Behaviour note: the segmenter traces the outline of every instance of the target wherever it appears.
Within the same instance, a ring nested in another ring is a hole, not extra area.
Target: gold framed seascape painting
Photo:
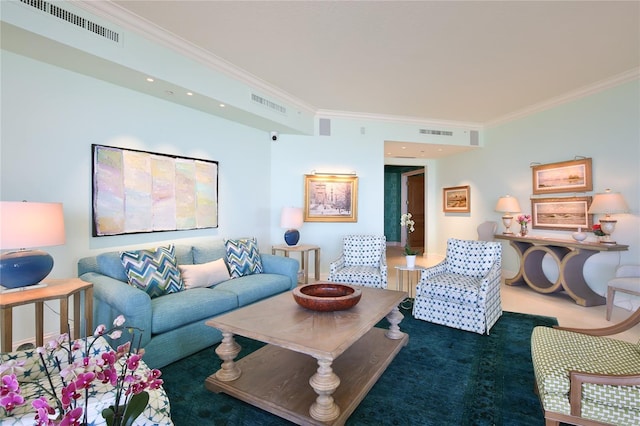
[[[358,181],[357,176],[335,175],[304,175],[304,222],[357,222],[357,203]]]
[[[592,179],[592,158],[584,158],[568,161],[532,166],[533,192],[534,195],[572,192],[587,192],[593,190]]]
[[[544,198],[535,198],[531,199],[532,222],[532,227],[539,229],[564,230],[591,229],[593,224],[593,214],[588,214],[588,210],[591,203],[592,197],[586,196],[584,197]]]
[[[443,188],[443,212],[448,213],[470,213],[470,186],[465,186],[449,187]]]

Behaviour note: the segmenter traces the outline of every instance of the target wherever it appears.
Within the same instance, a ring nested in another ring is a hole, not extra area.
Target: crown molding
[[[127,30],[135,33],[153,42],[179,53],[231,78],[247,85],[262,94],[275,97],[313,115],[317,109],[313,106],[278,88],[268,83],[256,76],[172,33],[129,11],[110,1],[79,0],[72,3],[88,12],[101,17]]]
[[[553,108],[558,106],[617,86],[640,78],[640,66],[612,77],[578,89],[557,97],[552,98],[506,115],[494,120],[484,123],[484,128],[490,128],[546,110]]]
[[[422,118],[319,109],[247,72],[227,61],[132,13],[118,5],[109,1],[76,0],[72,4],[146,38],[196,61],[215,71],[222,73],[262,93],[279,99],[312,115],[340,119],[367,120],[426,126],[450,127],[479,130],[493,127],[543,111],[616,86],[640,78],[640,66],[612,77],[536,104],[483,123],[436,120]]]

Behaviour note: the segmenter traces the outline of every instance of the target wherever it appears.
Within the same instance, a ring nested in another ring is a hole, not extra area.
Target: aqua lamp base
[[[39,250],[20,250],[18,251],[8,252],[0,255],[0,285],[9,289],[13,289],[37,284],[43,280],[52,270],[54,263],[53,258],[46,252]]]

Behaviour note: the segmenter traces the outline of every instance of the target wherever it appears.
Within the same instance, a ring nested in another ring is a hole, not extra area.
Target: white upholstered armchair
[[[368,287],[387,289],[386,236],[368,235],[349,235],[344,237],[343,246],[343,251],[340,257],[336,260],[330,263],[330,271],[328,280],[332,282],[361,285]]]
[[[451,327],[483,334],[488,332],[502,314],[500,294],[501,276],[501,243],[495,242],[448,239],[445,259],[438,264],[422,271],[420,280],[417,286],[412,316],[416,318]]]

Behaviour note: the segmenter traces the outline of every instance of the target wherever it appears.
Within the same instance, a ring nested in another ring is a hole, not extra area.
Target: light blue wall
[[[586,282],[602,295],[608,279],[612,277],[617,263],[640,263],[640,84],[637,80],[619,86],[485,131],[485,149],[441,160],[435,178],[440,186],[471,185],[471,214],[443,214],[440,207],[435,219],[439,225],[436,250],[443,254],[447,237],[474,237],[476,225],[485,220],[497,220],[502,230],[501,214],[494,211],[495,204],[500,196],[507,194],[517,197],[524,213],[531,213],[532,180],[531,163],[543,164],[571,160],[576,156],[591,157],[593,162],[593,179],[594,191],[586,194],[591,195],[609,188],[622,193],[629,204],[630,214],[616,215],[618,222],[614,236],[618,243],[630,245],[629,251],[618,253],[602,253],[590,258],[585,267]],[[514,250],[504,243],[504,268],[512,272],[517,270],[518,265]],[[531,234],[561,238],[570,238],[570,231],[535,230]],[[554,271],[548,263],[546,272],[553,278]],[[586,195],[580,194],[558,194],[558,196]],[[590,233],[591,241],[596,238]]]
[[[427,173],[427,252],[443,254],[446,237],[475,238],[475,226],[486,219],[499,220],[500,214],[493,210],[498,197],[507,193],[517,196],[526,212],[531,191],[531,162],[546,163],[571,159],[576,155],[593,157],[595,191],[609,187],[624,193],[632,213],[620,216],[615,238],[631,247],[629,252],[600,254],[589,259],[586,270],[588,283],[599,289],[612,274],[616,263],[640,263],[639,193],[640,189],[639,85],[638,80],[489,130],[481,134],[482,148],[442,160],[384,160],[384,140],[402,140],[401,135],[409,135],[407,125],[332,118],[331,136],[280,135],[279,141],[273,143],[263,130],[258,130],[7,52],[2,50],[2,109],[0,163],[0,200],[61,201],[65,208],[67,245],[48,249],[57,261],[52,277],[74,276],[76,262],[81,257],[109,250],[222,237],[257,236],[263,251],[282,240],[279,217],[282,206],[303,206],[303,176],[313,170],[358,173],[358,223],[305,223],[301,230],[302,242],[322,246],[322,271],[328,271],[328,262],[339,254],[341,237],[348,233],[384,233],[384,164],[425,166]],[[118,146],[220,161],[219,229],[91,238],[91,147],[92,143]],[[471,213],[467,215],[443,215],[440,192],[442,186],[471,185]],[[33,337],[33,308],[17,308],[15,340]],[[505,267],[513,271],[518,265],[514,255],[505,247]],[[46,331],[54,331],[58,317],[46,310]]]

